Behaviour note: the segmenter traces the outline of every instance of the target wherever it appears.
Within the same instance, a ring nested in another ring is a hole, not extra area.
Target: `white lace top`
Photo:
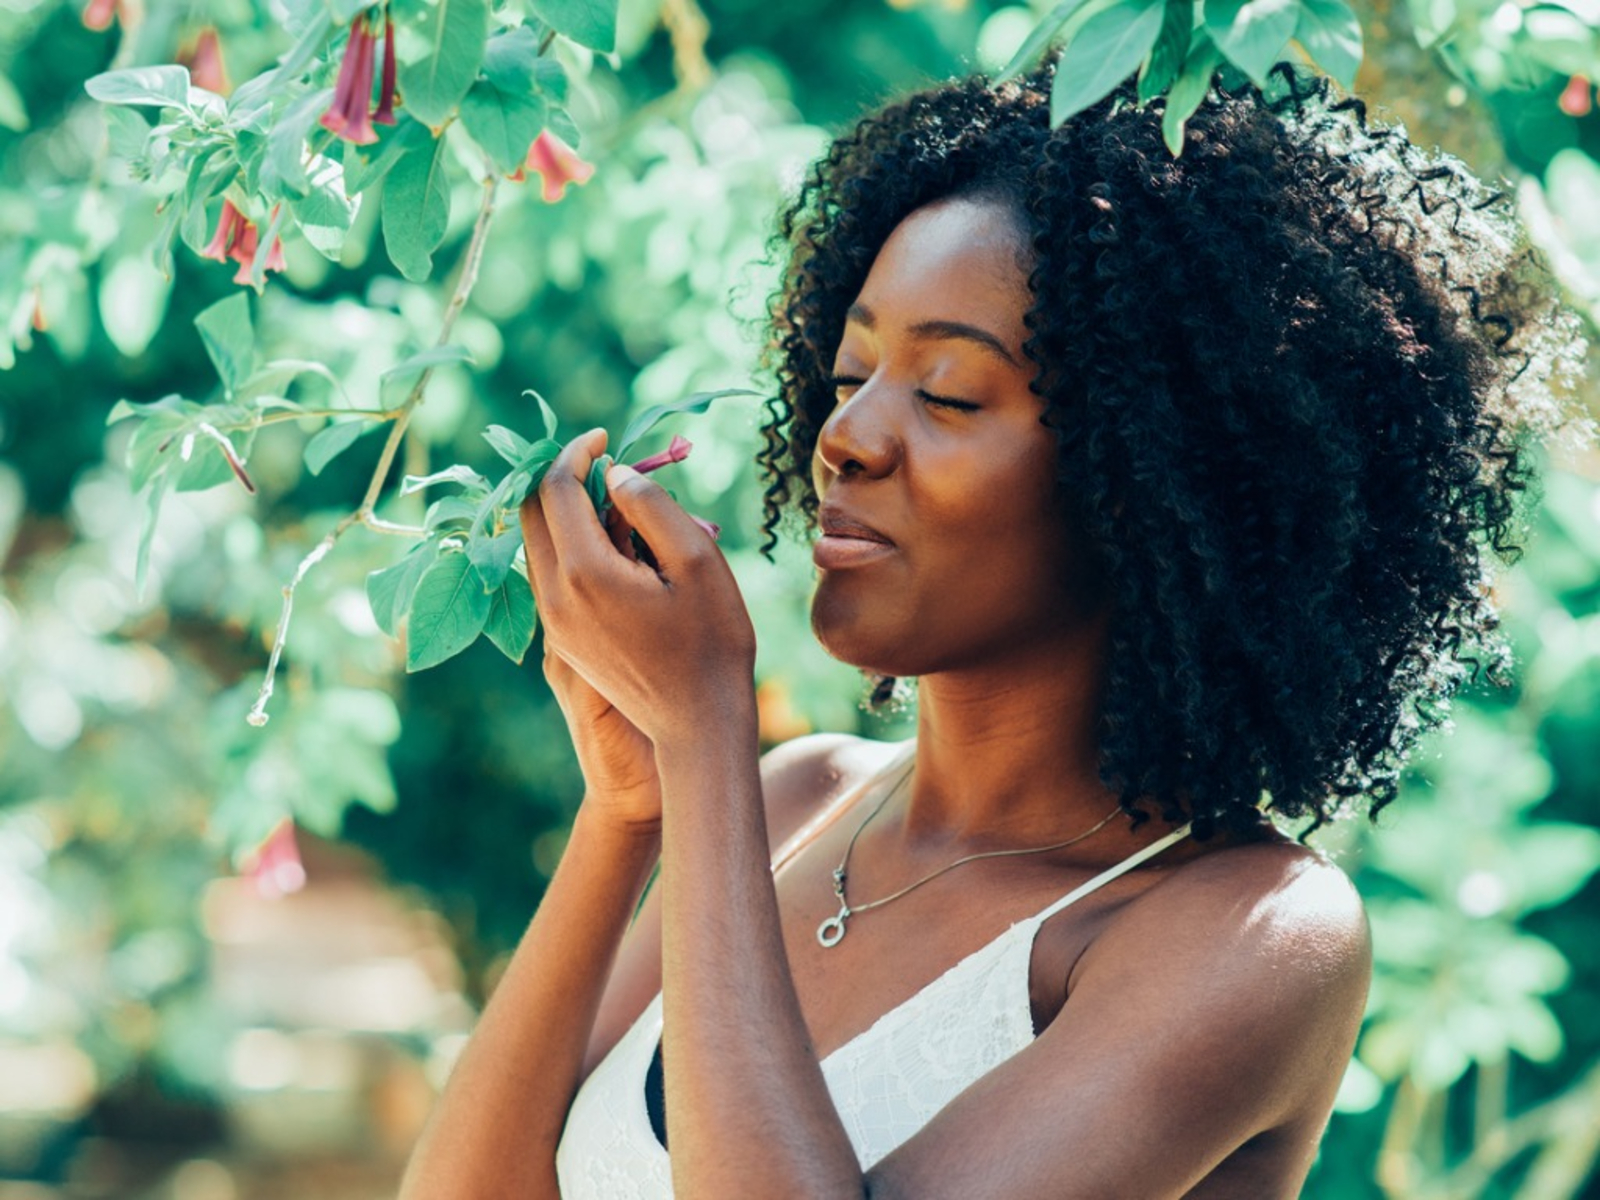
[[[1187,825],[1144,848],[1008,930],[968,956],[821,1062],[826,1083],[864,1171],[912,1136],[958,1093],[1034,1040],[1029,981],[1032,944],[1038,927],[1052,915],[1186,837]],[[662,998],[659,993],[585,1082],[572,1104],[556,1157],[562,1200],[668,1200],[673,1196],[668,1154],[656,1137],[646,1105],[646,1078],[662,1033]]]

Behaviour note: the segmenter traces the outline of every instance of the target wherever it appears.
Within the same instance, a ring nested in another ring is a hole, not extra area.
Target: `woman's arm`
[[[554,1154],[576,1089],[584,1050],[617,947],[657,859],[658,838],[597,817],[587,802],[579,811],[563,856],[534,918],[454,1070],[409,1163],[400,1193],[402,1200],[446,1200],[511,1196],[535,1200],[559,1200]]]

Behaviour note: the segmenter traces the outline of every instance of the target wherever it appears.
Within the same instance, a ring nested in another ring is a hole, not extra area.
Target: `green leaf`
[[[308,195],[289,199],[289,209],[307,242],[332,262],[340,262],[344,242],[355,216],[361,197],[347,195],[342,187],[340,165],[329,159],[321,159],[314,176],[310,178]]]
[[[468,132],[507,175],[521,167],[531,144],[548,121],[547,105],[540,84],[541,67],[553,68],[563,84],[565,79],[558,65],[539,57],[538,39],[532,27],[523,25],[489,39],[483,62],[484,77],[473,84],[461,107],[461,118]]]
[[[500,425],[492,424],[485,429],[483,436],[492,448],[504,459],[513,465],[517,465],[529,455],[533,448],[533,444],[516,432]]]
[[[410,356],[381,373],[380,379],[387,380],[417,374],[426,369],[449,363],[475,364],[475,360],[468,349],[458,344],[445,344],[434,346]]]
[[[90,96],[104,103],[115,104],[188,107],[190,80],[187,68],[175,65],[133,67],[99,74],[87,80],[83,86]]]
[[[452,522],[474,522],[479,516],[479,505],[461,493],[443,497],[431,503],[426,511],[424,519],[424,527],[430,532]]]
[[[531,0],[531,6],[535,14],[560,33],[588,47],[609,54],[615,47],[618,1],[614,0]]]
[[[1195,19],[1195,0],[1166,0],[1162,26],[1154,47],[1139,74],[1137,94],[1141,105],[1166,92],[1172,85],[1181,69],[1188,50]]]
[[[1051,124],[1058,125],[1100,100],[1136,70],[1155,45],[1162,28],[1165,6],[1158,0],[1141,0],[1135,3],[1121,3],[1089,19],[1066,47],[1056,65],[1051,98]]]
[[[0,73],[0,125],[17,132],[26,131],[29,126],[29,120],[22,97],[5,73]]]
[[[477,75],[484,56],[489,27],[489,0],[394,0],[393,9],[397,27],[398,85],[407,109],[419,120],[437,130],[462,102]]]
[[[522,394],[533,398],[537,406],[539,419],[541,423],[534,433],[535,440],[554,438],[558,428],[558,421],[554,411],[545,399],[537,392],[531,389],[527,389]]]
[[[488,480],[481,474],[464,465],[456,464],[426,476],[404,476],[399,495],[404,496],[445,481],[462,485],[470,490],[488,490]]]
[[[467,554],[475,569],[486,592],[493,592],[503,585],[515,559],[517,552],[523,545],[520,530],[512,529],[491,537],[474,537],[468,543]]]
[[[1015,53],[1010,61],[995,78],[994,83],[1003,83],[1020,75],[1042,56],[1049,44],[1073,15],[1090,0],[1063,0],[1042,18]]]
[[[239,386],[253,372],[256,352],[248,298],[243,292],[236,292],[208,307],[194,318],[194,323],[222,382],[226,394],[231,397]]]
[[[425,281],[431,273],[433,252],[443,240],[449,222],[450,194],[445,174],[443,141],[430,141],[407,151],[389,173],[382,198],[382,229],[389,256],[401,273],[414,282]]]
[[[537,616],[533,597],[528,582],[519,574],[511,571],[491,596],[491,607],[483,629],[490,639],[509,659],[520,665],[532,640],[537,623]]]
[[[379,422],[357,419],[329,425],[307,441],[303,453],[303,461],[312,475],[319,475],[327,464],[351,446],[365,434],[378,427]]]
[[[1301,0],[1294,36],[1316,63],[1346,89],[1352,88],[1363,56],[1363,39],[1359,21],[1345,0]]]
[[[605,476],[614,460],[610,454],[604,454],[592,462],[586,483],[587,491],[596,511],[603,519],[611,504]]]
[[[1210,89],[1212,77],[1221,58],[1220,53],[1208,37],[1201,33],[1195,37],[1185,62],[1184,69],[1167,94],[1162,124],[1163,136],[1167,147],[1175,157],[1181,155],[1186,122],[1200,106]]]
[[[1299,0],[1207,0],[1203,22],[1213,42],[1226,58],[1243,71],[1259,86],[1264,86],[1270,69],[1280,58],[1299,21],[1300,7]]]
[[[433,139],[427,128],[402,112],[395,126],[374,126],[379,141],[365,146],[340,140],[343,171],[342,183],[345,193],[352,198],[365,191],[384,178],[405,152]]]
[[[143,597],[153,539],[161,507],[166,495],[171,489],[170,480],[164,473],[145,497],[146,511],[136,551],[135,574],[135,589],[138,596]]]
[[[406,671],[413,672],[430,668],[461,652],[475,640],[483,628],[491,607],[491,596],[481,588],[478,576],[465,553],[444,553],[427,569],[417,586],[411,604],[408,626]]]
[[[410,611],[413,595],[422,577],[439,555],[438,543],[429,539],[415,547],[397,565],[369,573],[366,582],[366,592],[376,623],[391,636],[397,636],[401,623]]]
[[[306,140],[331,102],[333,88],[314,89],[291,102],[274,121],[267,136],[267,150],[262,172],[263,187],[270,193],[305,196],[311,185],[305,167]]]
[[[735,388],[694,393],[680,400],[650,407],[629,423],[615,452],[617,459],[625,458],[634,445],[666,416],[678,413],[692,414],[703,413],[717,400],[725,397],[742,395],[751,396],[759,394],[748,389]]]

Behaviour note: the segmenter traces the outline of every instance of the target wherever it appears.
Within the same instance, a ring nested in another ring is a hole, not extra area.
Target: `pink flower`
[[[375,38],[370,29],[367,15],[363,12],[353,21],[331,104],[320,120],[321,125],[345,140],[360,145],[372,144],[378,139],[371,123],[369,111],[373,79]]]
[[[396,124],[394,109],[396,82],[396,71],[394,29],[392,20],[386,12],[385,19],[384,56],[381,82],[380,105],[372,120],[377,124],[392,126]]]
[[[262,896],[273,899],[280,898],[304,888],[306,874],[298,849],[293,821],[285,818],[261,845],[245,859],[244,874],[253,881]]]
[[[1575,75],[1570,78],[1559,99],[1558,103],[1562,112],[1573,118],[1581,118],[1588,115],[1592,108],[1591,84],[1587,76]]]
[[[668,449],[640,460],[632,464],[632,469],[642,474],[646,474],[665,466],[686,460],[693,444],[681,436],[675,435],[672,439]]]
[[[101,31],[107,29],[120,14],[122,0],[90,0],[81,15],[82,24],[90,30]]]
[[[230,200],[225,200],[221,216],[214,236],[201,253],[202,257],[219,261],[226,261],[248,222]]]
[[[549,130],[544,130],[531,145],[523,167],[509,177],[515,182],[526,178],[526,171],[530,169],[539,173],[543,181],[541,195],[544,202],[553,203],[562,199],[568,183],[583,184],[594,174],[594,167],[580,158],[574,150]]]
[[[225,200],[222,214],[214,236],[202,252],[201,256],[218,261],[235,260],[239,265],[233,281],[245,285],[251,283],[251,269],[259,244],[259,237],[256,225],[243,215],[229,200]],[[286,269],[282,248],[281,238],[275,238],[264,265],[264,271],[282,271]]]
[[[231,88],[220,46],[220,36],[214,26],[207,26],[201,30],[193,47],[178,56],[178,62],[189,69],[191,80],[196,86],[225,96]]]

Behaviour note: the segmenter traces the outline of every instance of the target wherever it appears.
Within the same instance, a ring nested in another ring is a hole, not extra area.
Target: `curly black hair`
[[[1338,100],[1323,83],[1281,65],[1268,89],[1217,86],[1189,123],[1181,158],[1162,144],[1160,103],[1138,107],[1128,86],[1056,129],[1050,126],[1050,67],[998,88],[975,76],[918,93],[860,121],[812,170],[778,224],[788,264],[774,303],[770,363],[779,383],[764,432],[766,551],[784,525],[816,522],[810,463],[820,428],[837,403],[830,374],[850,306],[889,233],[914,210],[943,197],[997,197],[1016,212],[1032,246],[1027,350],[1045,423],[1059,438],[1059,477],[1108,571],[1113,609],[1100,727],[1101,773],[1137,824],[1152,806],[1169,820],[1192,819],[1196,836],[1257,827],[1261,808],[1317,826],[1363,802],[1373,815],[1395,796],[1399,771],[1419,734],[1441,721],[1462,678],[1504,657],[1488,583],[1489,552],[1513,559],[1522,527],[1517,495],[1531,484],[1528,439],[1561,423],[1550,385],[1575,362],[1581,340],[1495,194],[1450,159],[1417,150],[1400,130],[1371,125],[1359,100]]]

